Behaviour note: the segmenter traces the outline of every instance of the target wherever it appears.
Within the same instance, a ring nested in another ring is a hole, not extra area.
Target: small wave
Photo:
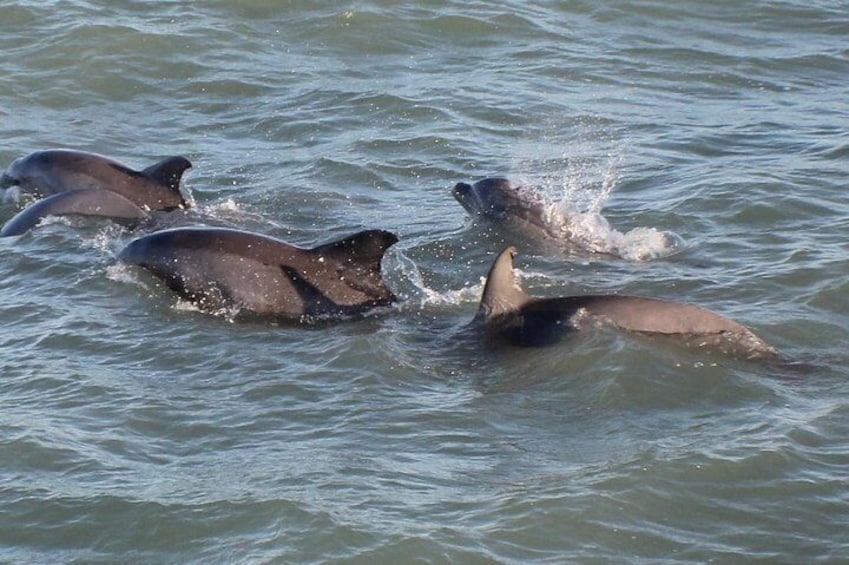
[[[108,279],[116,282],[133,284],[141,287],[147,290],[150,290],[149,285],[139,278],[131,267],[122,263],[116,263],[106,267],[106,275]]]
[[[205,205],[201,207],[206,213],[214,214],[216,212],[241,212],[242,210],[238,203],[235,202],[231,197],[222,202],[214,204]]]
[[[479,301],[486,281],[486,277],[481,277],[478,282],[459,289],[435,290],[426,284],[420,270],[413,260],[407,257],[400,251],[393,251],[389,252],[384,260],[384,277],[396,291],[401,301],[398,307],[402,310],[410,308],[419,309],[429,306],[451,306]]]
[[[122,236],[127,232],[126,228],[114,223],[108,223],[102,227],[91,237],[83,237],[81,241],[82,245],[93,249],[99,252],[103,255],[112,256],[117,256],[123,241]]]
[[[11,186],[3,191],[2,203],[7,204],[11,204],[17,206],[25,205],[29,199],[24,195],[19,186]]]
[[[247,209],[241,204],[230,198],[220,202],[198,206],[192,209],[194,214],[226,222],[242,222],[240,221],[261,222],[265,219],[260,215]]]
[[[82,223],[79,218],[71,216],[49,215],[40,219],[34,227],[36,229],[57,225],[71,228],[76,227]]]
[[[178,298],[172,307],[174,311],[179,312],[200,313],[220,318],[230,323],[234,323],[239,315],[241,310],[237,307],[223,307],[212,310],[204,309],[195,302],[182,298]]]
[[[472,302],[478,302],[482,294],[486,279],[482,277],[480,282],[464,288],[453,290],[438,291],[422,286],[421,290],[423,296],[421,302],[421,306],[430,305],[438,306],[453,305],[457,305]]]

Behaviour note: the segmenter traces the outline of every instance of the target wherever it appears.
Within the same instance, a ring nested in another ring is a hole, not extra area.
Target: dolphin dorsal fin
[[[191,161],[181,156],[175,156],[164,159],[141,171],[144,175],[157,183],[168,187],[178,193],[182,176],[186,170],[192,167]]]
[[[480,320],[487,320],[493,317],[514,312],[532,299],[522,288],[516,279],[513,269],[513,260],[517,253],[516,248],[511,246],[502,251],[495,260],[489,272],[476,318]]]
[[[380,230],[366,230],[340,240],[316,247],[309,251],[334,267],[349,287],[365,294],[376,300],[395,301],[395,296],[382,279],[381,265],[384,255],[388,248],[398,241],[398,237],[391,232]]]
[[[380,272],[380,265],[383,257],[388,248],[398,241],[398,237],[393,233],[382,230],[365,230],[345,238],[313,248],[312,252],[318,255],[326,257],[342,265],[356,264]]]

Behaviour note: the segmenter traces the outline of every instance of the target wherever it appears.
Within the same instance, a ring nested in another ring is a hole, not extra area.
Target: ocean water
[[[162,224],[222,225],[258,231],[307,247],[365,228],[393,229],[401,239],[384,261],[385,276],[402,300],[396,308],[356,321],[307,327],[203,314],[115,258],[134,234],[108,222],[53,220],[22,236],[0,239],[0,563],[501,563],[849,563],[849,202],[849,98],[849,11],[844,1],[395,2],[27,0],[0,4],[0,168],[34,149],[65,147],[103,153],[140,169],[168,155],[185,155],[195,164],[184,179],[195,208],[160,218]],[[495,349],[479,342],[469,328],[491,260],[510,238],[470,219],[451,195],[453,184],[502,175],[539,190],[555,207],[586,213],[591,234],[627,247],[626,253],[548,253],[524,241],[516,264],[525,287],[538,296],[621,291],[702,305],[744,323],[781,350],[789,361],[781,366],[739,360],[667,342],[609,332],[584,333],[545,349]],[[658,231],[681,237],[674,253],[657,253]],[[0,221],[15,215],[16,206],[4,203]]]

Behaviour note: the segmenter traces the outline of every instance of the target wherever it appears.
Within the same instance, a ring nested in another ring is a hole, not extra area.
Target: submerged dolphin
[[[119,259],[127,263],[139,265],[165,281],[167,286],[198,305],[201,309],[214,311],[223,308],[235,308],[261,315],[307,322],[319,318],[357,315],[375,307],[390,305],[396,298],[381,277],[381,262],[386,250],[399,240],[393,233],[379,230],[364,231],[334,242],[308,249],[300,248],[270,237],[231,229],[198,227],[173,229],[154,233],[134,240],[121,251]]]
[[[736,322],[702,308],[665,300],[632,296],[606,295],[593,295],[550,298],[535,298],[526,293],[517,282],[513,270],[513,260],[517,253],[515,247],[507,247],[496,259],[489,273],[475,321],[483,326],[490,335],[501,337],[520,345],[546,345],[558,341],[566,332],[579,330],[594,324],[608,324],[626,331],[677,336],[694,345],[716,348],[731,355],[750,358],[769,358],[777,356],[778,352],[750,330]]]
[[[0,237],[19,235],[29,230],[48,216],[59,216],[74,215],[106,217],[125,225],[134,225],[148,217],[147,213],[132,202],[117,193],[96,189],[87,189],[62,192],[38,201],[25,208],[4,224],[0,232]]]
[[[188,160],[181,156],[170,157],[138,172],[125,165],[101,155],[71,150],[55,149],[34,152],[14,160],[0,177],[0,188],[15,189],[21,193],[44,197],[67,191],[87,189],[101,189],[117,193],[134,203],[138,208],[153,210],[170,210],[187,205],[179,186],[183,173],[192,166]]]

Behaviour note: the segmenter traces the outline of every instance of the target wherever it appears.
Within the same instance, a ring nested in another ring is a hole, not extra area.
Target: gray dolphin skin
[[[62,192],[35,202],[21,211],[4,224],[0,232],[0,237],[19,235],[36,226],[47,216],[60,216],[77,215],[109,218],[123,225],[133,226],[148,217],[147,213],[132,202],[117,193],[96,189],[88,189]]]
[[[512,186],[509,180],[504,178],[485,178],[471,185],[466,183],[457,183],[452,191],[453,196],[470,214],[504,226],[509,229],[537,239],[569,239],[568,225],[550,226],[543,221],[545,210],[543,204],[525,189]]]
[[[535,298],[526,293],[516,280],[513,269],[513,261],[517,253],[515,247],[508,247],[499,254],[490,270],[475,321],[483,326],[490,335],[504,338],[515,344],[529,346],[547,345],[558,341],[568,332],[605,324],[627,331],[648,334],[672,335],[684,339],[687,344],[717,349],[732,356],[755,359],[776,357],[778,352],[750,330],[736,322],[702,308],[665,300],[633,296],[607,295],[593,295],[552,298]]]
[[[166,230],[138,238],[126,246],[119,255],[120,261],[141,266],[163,280],[167,286],[205,311],[233,308],[264,316],[297,321],[305,323],[319,319],[355,316],[376,307],[389,305],[397,300],[381,277],[381,261],[387,249],[399,240],[393,233],[380,230],[363,231],[337,241],[309,249],[300,248],[270,237],[232,229],[196,227]]]
[[[192,166],[188,160],[179,156],[167,158],[145,169],[138,171],[102,155],[63,149],[53,149],[34,152],[17,159],[10,164],[0,178],[0,188],[11,189],[40,198],[67,191],[89,189],[99,189],[118,193],[140,208],[150,210],[170,210],[188,206],[180,190],[181,178],[185,171]]]

